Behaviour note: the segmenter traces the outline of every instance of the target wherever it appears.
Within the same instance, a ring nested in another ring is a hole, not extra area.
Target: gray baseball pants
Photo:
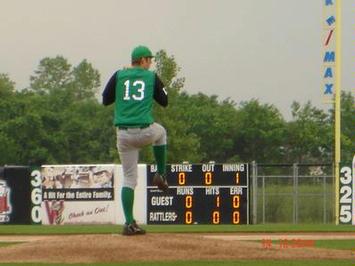
[[[149,127],[141,129],[139,128],[117,129],[117,146],[120,158],[122,164],[124,177],[123,182],[123,187],[128,187],[133,189],[137,186],[138,172],[138,168],[139,150],[143,147],[150,144],[158,146],[167,144],[167,136],[166,131],[164,127],[157,123],[152,123]]]

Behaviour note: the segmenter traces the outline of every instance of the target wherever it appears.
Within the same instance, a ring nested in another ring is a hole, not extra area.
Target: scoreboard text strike
[[[248,164],[241,163],[239,164],[172,164],[167,166],[167,179],[169,184],[169,188],[168,192],[164,193],[158,190],[152,183],[153,176],[157,170],[155,165],[148,165],[147,170],[147,224],[249,224],[249,206],[248,201],[249,189]]]

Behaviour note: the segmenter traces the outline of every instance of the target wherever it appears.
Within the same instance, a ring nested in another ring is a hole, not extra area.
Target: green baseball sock
[[[168,145],[159,145],[157,146],[153,146],[153,151],[154,155],[157,165],[158,170],[157,168],[158,173],[162,175],[166,173],[166,158],[167,150],[166,146]]]
[[[134,195],[134,191],[132,188],[126,187],[122,187],[121,196],[122,203],[125,217],[127,225],[133,223],[134,220],[133,215],[133,211]]]

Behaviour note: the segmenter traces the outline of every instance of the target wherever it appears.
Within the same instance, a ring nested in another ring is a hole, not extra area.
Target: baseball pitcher
[[[131,54],[131,66],[115,72],[108,82],[103,92],[103,105],[115,104],[114,115],[114,124],[117,129],[117,146],[123,169],[124,177],[121,198],[126,222],[123,229],[122,235],[136,235],[145,234],[145,230],[138,226],[133,216],[134,192],[137,182],[139,149],[152,143],[154,156],[157,164],[157,173],[154,175],[153,182],[159,189],[165,192],[168,188],[166,177],[167,135],[164,127],[154,121],[152,114],[153,99],[165,108],[168,103],[168,96],[163,84],[158,75],[149,70],[152,63],[153,55],[149,48],[142,46],[135,47]]]

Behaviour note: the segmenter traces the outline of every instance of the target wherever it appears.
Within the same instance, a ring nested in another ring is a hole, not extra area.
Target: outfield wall
[[[36,224],[53,225],[76,224],[121,224],[125,223],[121,202],[121,190],[123,178],[122,166],[113,164],[85,164],[81,165],[44,165],[39,168],[22,167],[22,173],[17,166],[2,172],[8,173],[13,172],[12,176],[4,174],[4,181],[0,181],[0,218],[5,217],[1,223]],[[138,184],[135,190],[134,216],[137,222],[143,224],[249,224],[249,165],[244,163],[228,164],[217,164],[211,162],[206,164],[175,164],[167,165],[167,177],[170,189],[166,192],[161,191],[151,182],[157,169],[156,165],[138,164]],[[20,210],[27,215],[19,219],[16,215]],[[17,189],[26,189],[26,193]],[[17,200],[13,201],[15,194]]]
[[[124,218],[121,203],[120,188],[123,180],[122,165],[104,164],[92,165],[45,165],[37,168],[26,166],[8,166],[0,167],[0,224],[124,224]],[[151,184],[151,180],[157,168],[153,165],[139,164],[138,185],[135,191],[134,215],[138,223],[149,224],[249,224],[249,181],[247,164],[210,164],[173,164],[167,166],[170,189],[168,193],[162,193]],[[355,156],[352,164],[343,165],[340,170],[340,207],[339,224],[355,224]],[[281,186],[275,193],[282,194],[286,188]]]
[[[10,166],[0,167],[0,224],[42,224],[46,225],[67,224],[124,224],[124,217],[121,202],[121,193],[120,189],[123,178],[122,165],[107,164],[91,165],[45,165],[35,168],[27,166]],[[134,211],[137,222],[146,223],[146,208],[145,204],[146,198],[146,164],[138,164],[139,181],[135,193],[135,206]]]

